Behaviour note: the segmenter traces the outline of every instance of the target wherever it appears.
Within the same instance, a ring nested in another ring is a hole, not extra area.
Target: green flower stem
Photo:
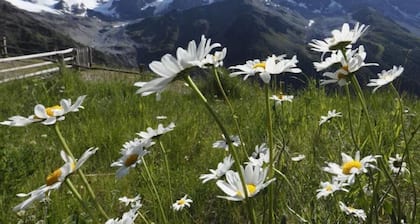
[[[83,207],[85,211],[89,214],[92,219],[93,219],[94,223],[99,223],[98,219],[94,216],[92,212],[86,203],[82,198],[80,194],[74,186],[70,180],[71,179],[66,178],[65,183],[69,188],[73,194],[79,202]]]
[[[247,154],[247,152],[242,141],[242,137],[241,130],[239,125],[238,118],[237,114],[236,114],[232,104],[231,103],[225,91],[221,82],[219,74],[216,67],[213,67],[214,74],[219,88],[224,98],[226,103],[227,103],[232,115],[239,137],[241,141],[241,148],[246,156]]]
[[[172,188],[170,174],[168,158],[165,148],[162,142],[159,138],[158,140],[159,144],[161,149],[164,156],[165,163],[168,181],[168,185],[170,196],[170,200],[173,201],[174,201],[173,199]]]
[[[81,169],[80,168],[75,172],[81,177],[82,181],[87,189],[91,197],[100,213],[107,219],[109,219],[109,217],[97,200],[94,192],[92,188],[86,178],[86,177]],[[69,156],[73,159],[75,159],[75,158],[69,147],[64,138],[61,132],[57,123],[55,125],[55,131],[59,138],[62,145],[63,145],[64,149]]]
[[[417,197],[416,188],[414,182],[414,177],[413,177],[411,164],[409,147],[408,146],[412,139],[408,140],[404,126],[404,120],[403,116],[404,110],[402,102],[401,97],[394,85],[391,82],[391,87],[397,97],[399,106],[399,117],[401,124],[403,137],[405,144],[404,152],[402,156],[402,158],[403,162],[405,157],[406,157],[409,170],[410,170],[409,175],[411,180],[410,183],[413,190],[413,197],[414,205],[411,220],[412,218],[411,223],[415,223],[416,210],[417,202]]]
[[[273,133],[272,120],[271,109],[269,99],[269,86],[267,83],[265,86],[265,104],[266,108],[267,124],[268,139],[269,155],[269,165],[268,176],[270,180],[273,177],[274,173],[273,174],[274,160],[274,138]],[[268,187],[269,193],[269,224],[273,223],[275,219],[274,214],[274,191],[273,187]]]
[[[347,98],[348,113],[348,117],[350,128],[351,137],[353,141],[354,144],[358,150],[360,150],[359,146],[357,142],[354,134],[354,130],[352,121],[351,116],[352,118],[351,109],[351,98],[350,94],[349,87],[347,84],[345,87]]]
[[[165,210],[163,208],[162,202],[156,187],[154,183],[154,181],[151,175],[150,171],[144,158],[142,158],[142,161],[144,165],[146,172],[147,175],[150,181],[153,190],[159,205],[163,221],[165,222],[163,223],[168,223],[167,216],[166,218]]]
[[[370,135],[371,140],[375,149],[378,154],[379,150],[380,152],[375,131],[373,127],[371,119],[368,108],[367,107],[365,98],[363,92],[355,75],[356,74],[351,74],[351,79],[353,86],[354,86],[360,102],[362,106],[364,113],[365,113],[368,125],[368,128]]]
[[[225,137],[229,147],[229,151],[232,155],[234,159],[242,185],[246,200],[247,198],[248,200],[248,191],[245,180],[243,172],[240,164],[241,164],[239,157],[232,144],[232,142],[228,133],[222,122],[216,113],[209,104],[207,99],[205,97],[201,92],[189,75],[185,76],[185,80],[189,86],[198,96],[204,104],[207,109],[210,113],[217,124]],[[251,221],[255,224],[257,223],[256,220],[255,212],[253,210],[254,208],[248,204],[250,206],[247,206],[252,217]]]

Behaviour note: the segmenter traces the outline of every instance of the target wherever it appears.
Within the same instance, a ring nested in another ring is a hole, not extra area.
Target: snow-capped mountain
[[[363,7],[367,6],[379,11],[385,16],[390,18],[406,28],[420,35],[420,0],[354,0],[350,1],[346,0],[262,0],[268,5],[275,7],[280,5],[299,12],[302,15],[308,18],[312,18],[322,16],[338,16],[343,15]]]
[[[78,16],[88,16],[88,10],[95,11],[105,15],[112,16],[116,14],[112,7],[113,0],[5,0],[17,7],[24,10],[37,13],[41,13],[46,12],[56,14],[70,14]]]
[[[79,16],[99,15],[114,19],[134,19],[152,16],[159,15],[171,10],[183,10],[199,6],[211,4],[217,1],[222,1],[220,0],[5,0],[19,8],[27,11],[39,13],[46,12],[56,14],[69,14]]]

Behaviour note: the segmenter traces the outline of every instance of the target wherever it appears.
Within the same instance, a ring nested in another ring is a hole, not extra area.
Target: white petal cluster
[[[351,156],[341,152],[342,160],[342,165],[337,164],[331,162],[327,163],[327,167],[324,167],[323,170],[336,176],[332,177],[340,181],[345,182],[349,184],[354,184],[356,175],[368,172],[368,168],[375,168],[377,167],[373,164],[377,162],[376,159],[381,156],[374,156],[370,155],[360,159],[360,151],[356,151],[354,160]]]
[[[357,22],[352,30],[347,22],[343,24],[341,30],[336,29],[331,32],[332,36],[324,39],[325,40],[319,40],[313,39],[309,45],[312,47],[311,50],[319,52],[323,52],[323,53],[341,49],[347,47],[351,44],[356,43],[359,38],[365,33],[369,26],[364,25]]]
[[[170,83],[182,73],[186,69],[197,66],[202,68],[209,64],[216,63],[213,65],[218,66],[223,63],[222,61],[226,55],[226,49],[224,49],[220,52],[216,52],[213,56],[209,53],[215,48],[222,46],[218,43],[211,43],[211,39],[207,39],[203,34],[201,40],[198,46],[194,40],[190,41],[186,50],[180,47],[176,50],[176,58],[170,54],[167,54],[162,57],[160,61],[154,61],[149,64],[149,68],[159,77],[148,82],[136,82],[134,85],[141,88],[136,91],[136,93],[145,96],[155,93],[160,94],[166,87]]]
[[[140,196],[136,196],[135,198],[126,198],[128,197],[119,198],[119,200],[127,206],[130,205],[131,207],[130,211],[125,212],[121,218],[122,219],[118,218],[110,219],[105,222],[105,224],[134,224],[136,219],[138,215],[138,211],[142,206],[141,200]]]
[[[68,176],[74,172],[82,166],[86,161],[90,157],[95,154],[98,148],[88,148],[83,154],[77,162],[63,151],[60,152],[60,154],[65,163],[63,166],[56,170],[46,177],[46,183],[37,189],[26,194],[22,192],[16,196],[23,197],[29,197],[28,199],[14,207],[13,211],[17,212],[26,209],[32,204],[36,201],[42,201],[46,196],[46,194],[52,190],[58,189]]]
[[[339,205],[340,209],[348,215],[351,215],[358,218],[363,221],[365,221],[367,217],[365,211],[361,209],[356,209],[352,207],[350,207],[346,205],[342,202],[340,200]]]
[[[71,99],[63,99],[60,101],[60,105],[50,107],[46,107],[41,104],[36,105],[34,109],[34,115],[30,115],[29,117],[24,117],[19,115],[10,117],[7,121],[0,122],[3,125],[19,127],[28,125],[35,122],[40,122],[45,125],[52,125],[59,121],[64,120],[67,113],[80,111],[78,110],[84,107],[80,105],[82,104],[86,96],[87,95],[82,95],[84,96],[79,96],[74,104],[71,103]]]
[[[151,139],[159,137],[164,134],[171,131],[175,128],[175,124],[172,122],[166,127],[165,128],[162,124],[158,124],[158,125],[157,129],[153,129],[150,127],[147,128],[145,132],[143,131],[136,134],[139,136],[143,139]]]
[[[279,56],[273,55],[268,57],[265,61],[261,61],[257,59],[253,60],[248,60],[245,64],[228,67],[237,71],[231,73],[230,76],[233,77],[240,75],[245,75],[243,80],[246,80],[249,76],[253,76],[258,74],[264,83],[269,83],[271,79],[271,75],[275,75],[288,72],[291,73],[300,73],[301,69],[297,68],[296,65],[298,62],[296,55],[289,59],[285,59],[286,55],[281,55]]]
[[[349,185],[348,184],[341,182],[336,179],[333,179],[332,183],[328,182],[321,182],[321,189],[318,189],[317,192],[318,192],[316,196],[317,198],[318,199],[322,197],[326,197],[332,194],[336,191],[340,191],[339,190],[343,191],[348,192],[348,190],[342,187]]]
[[[363,45],[360,45],[357,49],[353,50],[349,49],[346,50],[346,57],[343,57],[341,52],[333,52],[331,56],[325,59],[325,61],[318,63],[314,63],[315,68],[318,70],[323,70],[334,64],[338,64],[339,68],[334,72],[324,72],[322,76],[330,78],[325,80],[321,80],[320,84],[324,85],[332,83],[336,83],[341,86],[347,85],[347,79],[351,73],[357,72],[360,68],[370,66],[377,66],[377,63],[365,63],[364,61],[367,56]],[[339,59],[341,61],[335,61]]]
[[[248,197],[253,197],[262,190],[275,180],[275,179],[266,180],[268,168],[262,168],[257,166],[253,166],[249,164],[244,168],[241,165],[241,170],[244,175],[244,179],[246,187]],[[217,186],[228,196],[217,196],[221,198],[233,201],[241,201],[247,198],[246,197],[243,186],[240,179],[239,173],[230,170],[225,173],[226,180],[219,180],[216,182]]]
[[[336,111],[334,108],[332,111],[328,111],[328,112],[327,116],[321,116],[319,123],[319,126],[323,125],[324,123],[329,122],[332,118],[341,117],[342,117],[342,113],[340,112],[336,112]]]
[[[174,203],[172,205],[172,209],[175,211],[179,211],[183,209],[185,208],[183,207],[190,207],[190,205],[193,201],[192,199],[188,198],[187,199],[188,195],[185,195],[184,197],[178,200]]]
[[[294,96],[292,95],[286,95],[280,94],[278,95],[273,95],[268,99],[274,100],[276,105],[281,105],[283,101],[284,102],[292,102],[294,98]]]
[[[121,150],[120,154],[122,155],[117,161],[112,163],[110,167],[119,167],[119,168],[116,173],[116,178],[121,178],[128,174],[130,169],[136,167],[136,165],[141,163],[142,161],[143,156],[149,153],[146,149],[150,147],[155,143],[150,140],[152,139],[140,139],[136,138],[136,139],[124,143],[123,147]]]
[[[394,80],[401,75],[404,70],[405,69],[401,66],[398,67],[394,66],[393,67],[392,69],[387,71],[383,70],[382,72],[378,74],[378,79],[371,79],[367,86],[375,86],[375,89],[374,87],[373,92],[374,92],[379,88],[390,83]]]
[[[219,140],[215,141],[212,145],[213,148],[217,148],[226,150],[227,151],[229,150],[229,146],[226,139],[224,135],[222,135],[223,140]],[[230,141],[231,141],[233,146],[237,147],[241,145],[241,141],[239,137],[240,136],[235,135],[231,135],[230,137]]]
[[[230,171],[230,169],[234,162],[231,155],[229,155],[223,159],[223,162],[218,163],[217,169],[215,170],[213,169],[209,169],[210,173],[211,174],[204,174],[200,175],[199,179],[201,179],[203,183],[205,183],[211,180],[216,180],[224,176],[229,169]]]

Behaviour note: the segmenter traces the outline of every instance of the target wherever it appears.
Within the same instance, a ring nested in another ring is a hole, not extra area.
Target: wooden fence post
[[[5,36],[3,36],[2,41],[2,49],[1,51],[2,57],[8,57],[7,44],[7,40]]]

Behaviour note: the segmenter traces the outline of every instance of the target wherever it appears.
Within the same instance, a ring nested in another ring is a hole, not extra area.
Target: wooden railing
[[[78,53],[88,51],[86,52],[90,52],[90,50],[69,48],[69,49],[28,55],[4,58],[0,58],[0,83],[8,82],[14,80],[20,79],[47,74],[55,73],[59,71],[61,67],[73,67],[73,65],[77,65],[81,64],[87,66],[84,64],[91,65],[91,53],[87,58],[85,54],[80,54],[80,57],[78,57]]]

